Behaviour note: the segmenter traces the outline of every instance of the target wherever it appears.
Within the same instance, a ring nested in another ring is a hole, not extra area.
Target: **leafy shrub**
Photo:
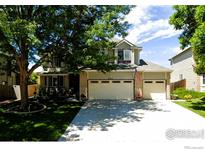
[[[205,92],[199,92],[192,90],[187,90],[184,88],[177,88],[177,89],[173,91],[173,94],[178,96],[179,98],[184,99],[185,99],[184,96],[187,95],[191,95],[192,97],[192,99],[204,97],[203,96],[205,97]]]
[[[192,95],[185,95],[184,98],[186,101],[190,101],[192,99]]]

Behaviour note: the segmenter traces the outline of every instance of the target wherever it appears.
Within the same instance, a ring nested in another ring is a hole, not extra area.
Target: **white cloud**
[[[181,33],[181,31],[178,31],[174,30],[173,26],[168,23],[169,19],[164,19],[152,20],[151,17],[153,16],[149,11],[152,6],[138,6],[132,10],[129,14],[126,19],[129,23],[133,24],[133,28],[129,30],[129,35],[125,38],[134,43],[135,43],[139,44],[145,42],[158,38],[169,38],[173,36],[177,35]]]
[[[131,12],[126,16],[125,21],[130,21],[128,22],[135,25],[136,24],[141,24],[143,21],[151,19],[150,18],[150,17],[147,13],[149,12],[149,8],[151,7],[148,6],[135,6],[137,7],[133,8]]]
[[[171,48],[172,53],[177,54],[181,52],[182,52],[182,51],[178,45],[177,47],[175,47]]]

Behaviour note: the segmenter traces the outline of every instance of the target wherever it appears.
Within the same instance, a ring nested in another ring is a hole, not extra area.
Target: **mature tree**
[[[193,53],[195,64],[194,69],[197,74],[204,74],[205,72],[205,6],[201,5],[201,6],[188,5],[184,6],[185,5],[182,5],[178,6],[174,6],[175,11],[171,17],[170,18],[170,24],[174,25],[175,29],[183,31],[179,38],[179,39],[181,46],[182,50],[183,49],[188,46],[191,46]]]
[[[99,49],[108,48],[114,43],[110,40],[116,35],[125,36],[129,26],[127,22],[123,22],[124,16],[129,13],[131,6],[0,6],[0,50],[13,56],[17,63],[20,71],[20,84],[22,108],[26,105],[28,97],[27,90],[27,85],[29,77],[36,68],[42,64],[42,62],[48,62],[53,55],[61,56],[66,62],[67,69],[74,71],[86,67],[94,67],[100,70],[107,70],[111,66],[107,61],[111,58],[101,53]],[[34,64],[29,70],[28,67],[29,63],[33,63]]]

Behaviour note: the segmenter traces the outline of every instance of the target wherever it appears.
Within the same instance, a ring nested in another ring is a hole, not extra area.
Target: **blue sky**
[[[141,53],[141,58],[147,60],[160,64],[167,67],[170,67],[168,59],[175,55],[180,51],[179,46],[180,48],[180,45],[178,41],[178,37],[181,32],[182,31],[178,31],[174,30],[173,26],[168,23],[169,19],[169,17],[173,14],[174,10],[173,11],[172,6],[166,6],[136,6],[127,16],[125,20],[132,24],[132,28],[130,29],[129,30],[129,35],[125,38],[129,41],[142,47],[143,49]]]

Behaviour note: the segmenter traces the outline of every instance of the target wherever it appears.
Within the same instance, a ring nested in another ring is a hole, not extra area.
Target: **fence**
[[[171,83],[170,86],[171,92],[178,88],[186,88],[186,79],[181,80],[176,82]]]
[[[33,96],[36,91],[37,93],[37,84],[32,84],[34,85],[28,85],[28,95],[29,97]]]
[[[0,98],[16,98],[15,92],[14,91],[13,86],[9,85],[0,85]],[[34,95],[34,92],[37,92],[37,84],[33,84],[35,85],[28,85],[28,96],[30,97]],[[20,88],[19,89],[20,91]]]
[[[15,95],[14,91],[13,86],[9,85],[0,85],[0,98],[15,98]]]

